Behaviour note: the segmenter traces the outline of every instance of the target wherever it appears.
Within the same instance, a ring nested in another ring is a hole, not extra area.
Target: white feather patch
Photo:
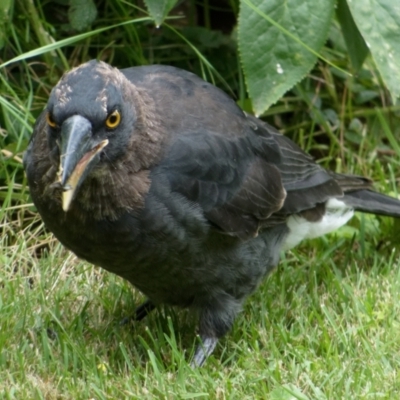
[[[289,217],[287,221],[287,225],[289,229],[289,233],[283,245],[282,250],[287,250],[294,247],[299,244],[302,240],[315,238],[324,235],[337,229],[348,222],[348,220],[354,215],[354,209],[348,206],[343,202],[335,198],[333,198],[327,201],[325,214],[321,220],[317,222],[311,222],[297,214]]]

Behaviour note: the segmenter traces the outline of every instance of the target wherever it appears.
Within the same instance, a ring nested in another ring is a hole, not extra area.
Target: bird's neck
[[[79,217],[83,219],[90,218],[97,220],[117,220],[123,213],[134,211],[138,211],[143,208],[145,199],[150,187],[149,170],[143,170],[136,172],[131,172],[126,169],[122,168],[105,168],[100,172],[88,177],[79,190],[72,206],[72,211],[80,214]]]

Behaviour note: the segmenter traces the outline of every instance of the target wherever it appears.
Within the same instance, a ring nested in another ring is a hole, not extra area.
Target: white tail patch
[[[315,238],[331,232],[337,229],[348,222],[348,220],[354,215],[354,209],[348,206],[343,201],[333,198],[327,201],[325,214],[321,220],[316,222],[311,222],[297,214],[289,217],[287,221],[287,225],[289,229],[289,233],[283,244],[282,250],[287,250],[294,247],[299,244],[302,240]]]

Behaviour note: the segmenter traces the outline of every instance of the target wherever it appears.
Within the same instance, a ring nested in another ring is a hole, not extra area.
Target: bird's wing
[[[344,193],[332,176],[319,166],[312,159],[290,140],[262,121],[252,116],[244,114],[232,99],[219,89],[188,72],[165,66],[139,67],[122,70],[126,77],[138,87],[150,94],[163,126],[167,126],[166,152],[162,157],[160,165],[154,170],[153,179],[159,173],[167,178],[171,191],[180,193],[188,199],[200,205],[206,217],[223,232],[245,238],[256,236],[260,228],[282,222],[288,215],[316,208],[321,215],[319,204],[332,197],[340,197]]]
[[[180,135],[173,143],[157,171],[168,178],[171,191],[180,193],[190,200],[200,205],[209,221],[224,232],[244,239],[256,236],[261,228],[282,222],[289,215],[306,211],[308,218],[316,220],[321,217],[321,205],[330,198],[343,196],[343,191],[334,178],[318,165],[292,142],[260,121],[258,127],[253,126],[253,119],[249,120],[247,135],[227,136],[211,131]]]
[[[283,185],[287,193],[285,201],[282,207],[279,211],[279,215],[289,215],[315,209],[317,214],[320,208],[319,205],[326,202],[331,197],[343,197],[343,190],[336,177],[314,162],[313,158],[306,153],[291,140],[266,123],[248,114],[247,118],[253,130],[258,136],[261,143],[269,143],[274,142],[280,153],[280,158],[276,158],[274,164],[279,171]],[[264,159],[269,157],[269,150],[268,145],[262,145],[257,148],[260,155]]]
[[[180,193],[190,200],[201,206],[207,219],[222,231],[229,234],[237,236],[243,239],[256,236],[261,222],[266,219],[272,214],[280,209],[285,198],[285,191],[283,187],[278,169],[272,164],[254,155],[249,139],[245,137],[228,138],[215,133],[200,133],[183,135],[176,139],[163,161],[155,173],[167,177],[171,191]]]

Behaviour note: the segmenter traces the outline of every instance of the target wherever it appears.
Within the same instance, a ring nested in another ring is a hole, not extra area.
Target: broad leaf
[[[94,0],[70,0],[70,7],[68,11],[68,15],[71,25],[74,29],[78,31],[82,31],[88,29],[95,19],[97,14],[97,9],[93,1]]]
[[[398,0],[348,0],[348,4],[355,21],[370,50],[376,64],[394,100],[400,97],[400,4]]]
[[[145,3],[150,15],[155,21],[157,28],[161,25],[165,18],[178,1],[176,0],[144,0]]]
[[[241,0],[241,10],[239,18],[239,48],[248,90],[253,103],[256,114],[261,114],[272,104],[276,102],[280,97],[310,71],[317,59],[316,53],[322,46],[326,39],[332,18],[335,0]]]
[[[339,0],[337,10],[337,16],[342,29],[343,36],[345,40],[350,60],[352,65],[355,70],[359,70],[368,54],[368,48],[366,44],[355,23],[346,0]]]

